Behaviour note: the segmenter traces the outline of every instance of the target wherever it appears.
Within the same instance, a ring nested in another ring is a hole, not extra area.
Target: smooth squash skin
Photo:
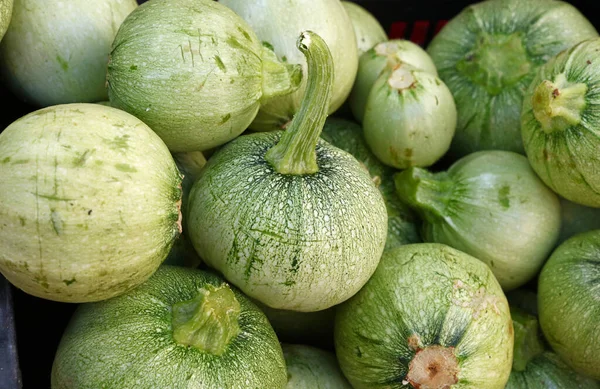
[[[190,192],[187,232],[195,248],[208,265],[217,269],[232,283],[250,296],[273,308],[308,312],[325,309],[344,301],[358,291],[374,272],[385,245],[387,230],[387,215],[384,200],[368,173],[352,155],[327,143],[319,137],[325,121],[332,82],[331,73],[333,66],[331,55],[325,42],[312,32],[305,32],[299,37],[298,46],[306,55],[309,64],[307,93],[301,109],[285,132],[279,131],[243,135],[221,148],[210,158]]]
[[[598,33],[590,21],[568,2],[551,0],[486,0],[466,7],[446,24],[432,40],[427,49],[437,67],[440,77],[452,92],[456,102],[458,114],[457,129],[450,151],[453,158],[457,159],[475,151],[494,149],[525,153],[520,127],[521,108],[524,100],[524,93],[534,77],[536,69],[556,54],[586,39],[598,37]]]
[[[384,29],[376,17],[362,6],[356,3],[349,1],[341,1],[353,25],[358,49],[358,56],[370,49],[375,45],[381,42],[387,41],[388,37]]]
[[[521,128],[526,154],[534,170],[547,185],[554,191],[569,201],[589,207],[600,208],[600,164],[598,131],[600,102],[598,91],[600,87],[600,37],[584,41],[560,53],[551,59],[539,69],[525,94],[525,99],[522,106]]]
[[[429,243],[418,243],[404,246],[385,252],[375,273],[367,283],[357,294],[337,308],[334,335],[336,353],[342,370],[355,389],[407,389],[411,388],[446,389],[503,389],[509,377],[513,355],[513,328],[507,301],[500,286],[488,267],[477,259],[443,244]]]
[[[254,119],[262,102],[279,95],[289,93],[297,88],[302,77],[300,66],[282,64],[270,49],[262,45],[252,28],[241,18],[220,2],[209,0],[154,0],[143,3],[125,19],[112,44],[107,72],[108,94],[112,105],[131,113],[145,122],[163,139],[172,152],[202,151],[222,145],[242,133]]]
[[[511,306],[511,314],[515,335],[513,359],[513,368],[505,389],[596,389],[600,388],[600,382],[576,373],[569,367],[551,350],[547,347],[539,329],[539,324],[536,316],[527,313],[515,306]]]
[[[420,224],[418,216],[411,210],[409,206],[400,201],[395,189],[393,176],[396,170],[381,163],[369,148],[364,139],[362,127],[354,121],[329,116],[322,131],[321,137],[331,144],[348,152],[360,161],[368,170],[374,182],[381,192],[386,205],[388,216],[388,230],[385,248],[387,250],[405,244],[422,242],[418,228]]]
[[[263,0],[259,1],[237,0],[219,0],[220,3],[230,8],[249,24],[260,40],[273,48],[279,59],[290,64],[301,64],[303,75],[306,75],[308,67],[306,59],[296,48],[297,37],[302,31],[309,30],[319,35],[326,43],[330,50],[333,60],[333,82],[328,111],[328,115],[338,110],[347,98],[354,83],[358,66],[358,51],[353,24],[340,0]],[[285,129],[295,114],[299,111],[307,86],[307,78],[303,77],[300,87],[292,93],[279,96],[261,105],[260,111],[250,125],[250,129],[257,131],[269,131]]]
[[[576,371],[596,379],[600,379],[600,373],[598,369],[600,365],[600,229],[574,235],[556,248],[542,269],[539,276],[538,297],[539,320],[543,333],[554,351],[559,355],[564,362]]]
[[[486,150],[473,153],[458,160],[445,171],[434,173],[422,168],[409,168],[395,175],[396,188],[400,199],[410,205],[423,219],[421,234],[424,241],[443,243],[465,252],[479,259],[488,265],[505,291],[522,286],[536,276],[553,249],[559,235],[561,222],[560,203],[557,195],[544,185],[531,168],[525,156],[513,152],[497,150]]]
[[[286,389],[352,389],[352,388],[340,370],[338,362],[334,353],[315,347],[302,344],[293,344],[283,343],[282,348],[286,363],[288,378]]]
[[[138,5],[136,0],[71,0],[67,2],[59,0],[15,0],[12,9],[12,16],[5,34],[0,43],[0,73],[3,79],[3,84],[13,92],[18,98],[35,107],[40,107],[69,103],[91,103],[108,99],[106,87],[106,66],[112,42],[122,22]],[[3,4],[8,2],[1,0],[0,7],[2,16],[8,11]]]
[[[52,366],[51,389],[87,389],[108,388],[131,389],[182,388],[281,389],[286,388],[286,367],[280,344],[266,317],[247,297],[234,287],[229,287],[221,277],[212,272],[162,265],[148,281],[125,295],[104,301],[79,305],[61,339]]]
[[[164,260],[181,230],[181,177],[175,163],[164,142],[144,123],[124,111],[97,104],[74,104],[47,107],[25,115],[8,126],[0,135],[0,220],[0,271],[15,286],[34,296],[62,302],[85,302],[103,300],[125,292],[145,281]]]

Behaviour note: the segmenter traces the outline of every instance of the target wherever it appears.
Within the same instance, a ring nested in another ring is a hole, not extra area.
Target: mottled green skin
[[[386,32],[377,18],[362,6],[356,3],[349,1],[341,1],[341,2],[351,21],[354,28],[358,51],[358,56],[370,49],[378,43],[388,40]]]
[[[305,175],[286,175],[276,172],[264,157],[266,152],[277,143],[283,131],[243,135],[227,144],[211,157],[192,189],[188,206],[187,233],[197,251],[207,264],[223,273],[226,278],[250,296],[273,308],[302,311],[315,311],[325,309],[344,301],[358,291],[375,270],[384,247],[387,233],[387,215],[384,200],[367,172],[356,159],[348,153],[319,140],[316,149],[318,173]]]
[[[14,0],[0,0],[0,41],[2,40],[10,23],[11,19],[14,2]]]
[[[440,77],[453,93],[458,111],[457,130],[450,152],[456,159],[477,150],[498,149],[524,153],[520,130],[520,116],[524,93],[534,76],[536,68],[545,63],[550,57],[582,40],[599,36],[596,29],[579,11],[567,2],[548,0],[487,0],[469,6],[449,21],[433,39],[427,49],[437,67]]]
[[[561,207],[561,214],[562,218],[561,223],[561,231],[557,243],[559,245],[569,238],[577,234],[597,229],[600,229],[600,208],[589,207],[569,201],[561,197],[560,199]]]
[[[334,353],[318,348],[301,344],[291,344],[283,343],[282,348],[286,363],[288,381],[285,389],[353,389],[341,371]]]
[[[410,363],[418,349],[433,345],[452,348],[459,364],[458,381],[451,389],[503,389],[511,370],[513,346],[513,327],[506,298],[490,269],[477,259],[445,245],[432,243],[416,243],[384,252],[379,266],[367,284],[353,297],[338,307],[334,331],[337,356],[342,370],[355,389],[378,388],[414,388],[405,382]]]
[[[527,365],[526,370],[520,372],[512,371],[505,389],[596,389],[600,388],[600,383],[590,378],[576,373],[569,367],[552,351],[546,351],[532,359]]]
[[[42,107],[66,103],[90,103],[109,99],[106,88],[106,68],[111,44],[122,22],[138,5],[136,0],[78,0],[15,0],[11,21],[8,29],[0,44],[0,72],[8,88],[21,99],[34,106]]]
[[[339,0],[293,0],[287,1],[273,0],[250,1],[246,0],[220,0],[219,2],[232,9],[250,25],[260,40],[271,45],[279,58],[291,64],[301,64],[303,74],[307,74],[308,70],[306,58],[297,48],[296,41],[302,31],[309,30],[319,35],[326,43],[333,58],[334,72],[331,98],[328,113],[334,113],[347,98],[354,82],[358,66],[358,50],[352,21]],[[304,77],[299,88],[292,93],[272,99],[264,104],[249,127],[256,131],[264,131],[281,130],[293,117],[298,111],[305,93],[308,77]]]
[[[181,178],[174,161],[166,146],[150,128],[132,115],[117,109],[97,104],[67,104],[49,107],[35,111],[15,121],[0,134],[0,245],[0,271],[12,284],[30,294],[47,299],[68,302],[82,302],[102,300],[122,293],[136,286],[148,278],[166,257],[179,231],[179,202],[181,198]]]
[[[348,99],[352,114],[360,124],[364,118],[367,101],[372,88],[379,77],[388,70],[392,70],[397,65],[404,64],[408,64],[418,69],[421,69],[437,76],[437,70],[433,61],[426,51],[420,46],[408,40],[402,39],[393,39],[381,43],[369,49],[359,57],[359,64],[356,78],[352,89]]]
[[[124,22],[113,43],[107,76],[109,96],[112,105],[130,112],[144,121],[163,139],[171,151],[188,151],[203,150],[218,146],[234,138],[244,131],[257,114],[263,92],[262,57],[262,45],[246,22],[222,4],[209,0],[164,0],[146,2],[137,8]]]
[[[396,72],[386,71],[375,81],[366,100],[365,113],[362,123],[365,140],[377,158],[387,165],[400,169],[405,169],[412,166],[428,167],[438,161],[448,150],[455,133],[457,117],[457,112],[453,97],[447,86],[436,76],[426,71],[404,65],[398,71],[407,72],[413,80],[410,86],[402,89],[389,85]]]
[[[263,313],[244,295],[235,288],[231,288],[241,307],[239,319],[240,333],[233,338],[222,355],[217,356],[192,347],[177,344],[173,338],[171,307],[176,303],[193,299],[200,288],[210,285],[218,286],[225,282],[222,278],[209,272],[162,265],[147,282],[125,295],[105,301],[81,305],[74,314],[61,339],[52,368],[52,389],[86,389],[109,388],[132,389],[183,388],[195,389],[216,388],[247,389],[284,389],[286,382],[286,367],[281,348],[274,332]]]
[[[388,230],[385,248],[387,250],[404,244],[421,242],[418,229],[419,219],[410,208],[399,200],[395,190],[393,176],[396,170],[381,163],[368,147],[364,139],[362,128],[359,124],[349,120],[332,117],[328,118],[322,131],[321,137],[333,145],[352,154],[356,158],[366,167],[383,196],[386,205],[388,216]]]
[[[421,235],[424,241],[448,244],[481,260],[490,267],[505,291],[519,287],[535,277],[555,246],[560,230],[561,215],[558,196],[542,183],[530,167],[526,157],[513,152],[487,150],[473,153],[457,161],[445,172],[436,173],[432,178],[419,178],[409,183],[411,173],[408,169],[397,177],[396,186],[406,184],[406,188],[398,193],[401,198],[408,202],[411,193],[416,193],[416,201],[411,205],[422,215],[423,221]],[[437,185],[445,186],[439,192],[435,189]],[[430,182],[433,186],[428,188]]]
[[[578,372],[600,380],[600,363],[600,230],[592,230],[572,237],[560,245],[552,254],[542,269],[539,277],[538,296],[539,321],[544,334],[554,351],[570,366]]]
[[[527,156],[532,167],[544,182],[558,194],[573,202],[592,207],[600,207],[600,156],[597,151],[600,144],[598,128],[598,110],[600,106],[600,96],[597,91],[600,86],[600,54],[596,51],[600,50],[600,37],[582,43],[555,56],[539,69],[525,94],[522,115],[522,135]],[[584,83],[588,87],[584,98],[586,104],[581,113],[581,122],[564,130],[546,133],[533,114],[532,97],[536,87],[545,80],[553,81],[555,76],[562,73],[569,83]]]

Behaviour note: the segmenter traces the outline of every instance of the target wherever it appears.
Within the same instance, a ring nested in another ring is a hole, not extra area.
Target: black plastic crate
[[[13,286],[0,274],[0,389],[39,389],[50,388],[50,373],[55,352],[63,332],[77,304],[59,303],[38,298],[27,294]],[[349,0],[362,6],[374,15],[380,22],[391,39],[400,38],[410,40],[425,47],[446,22],[457,14],[465,7],[479,1],[456,0],[420,1],[416,0]],[[3,102],[0,112],[0,132],[13,121],[37,108],[21,102],[0,84],[0,97]],[[600,15],[595,10],[597,3],[592,0],[566,0],[576,7],[600,30]],[[147,0],[137,0],[141,4]]]

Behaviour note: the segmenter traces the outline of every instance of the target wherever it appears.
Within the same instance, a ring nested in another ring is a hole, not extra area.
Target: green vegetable
[[[429,388],[433,389],[454,388],[503,389],[509,377],[513,352],[513,327],[506,298],[490,269],[477,259],[445,245],[432,243],[418,243],[404,246],[385,252],[375,273],[363,288],[349,300],[338,306],[334,330],[335,349],[342,370],[355,389],[378,388]]]
[[[278,57],[291,64],[301,64],[305,75],[308,69],[306,60],[296,47],[296,39],[302,31],[309,30],[317,34],[326,42],[333,58],[333,81],[328,113],[334,113],[347,98],[354,82],[358,65],[358,50],[352,21],[339,0],[291,0],[287,1],[273,0],[254,1],[242,0],[220,0],[220,2],[234,11],[250,24],[260,40],[273,47]],[[299,112],[307,86],[307,80],[305,76],[301,85],[295,92],[272,100],[262,105],[259,113],[250,126],[252,130],[261,131],[281,130],[287,127],[295,114]]]
[[[0,73],[6,86],[20,99],[34,106],[41,107],[67,103],[90,103],[108,99],[106,87],[106,66],[111,44],[122,22],[137,6],[136,0],[72,0],[66,3],[61,0],[15,0],[10,24],[0,44]]]
[[[101,300],[123,293],[145,281],[164,260],[181,230],[181,177],[167,147],[151,129],[135,117],[121,110],[97,104],[73,103],[49,107],[35,111],[13,122],[0,135],[0,248],[0,271],[15,286],[34,296],[65,302],[85,302]]]
[[[150,0],[140,6],[126,18],[113,42],[107,76],[109,97],[112,105],[131,113],[143,120],[161,137],[172,152],[206,150],[223,144],[235,138],[245,130],[257,114],[260,104],[277,95],[289,93],[298,87],[301,77],[300,66],[282,64],[270,49],[262,45],[249,25],[226,6],[211,0]]]
[[[400,169],[416,166],[425,167],[433,165],[448,151],[456,128],[456,107],[451,93],[443,82],[437,77],[428,72],[404,64],[392,70],[384,72],[375,82],[368,95],[362,124],[366,141],[373,153],[385,164]]]
[[[598,33],[592,24],[572,5],[567,2],[551,0],[486,0],[467,6],[438,32],[427,48],[438,70],[440,77],[452,92],[457,105],[458,117],[457,128],[450,153],[456,159],[475,151],[494,149],[525,153],[521,136],[520,116],[524,93],[534,76],[537,68],[562,50],[569,48],[582,40],[597,37]]]
[[[392,71],[403,64],[407,64],[437,76],[437,70],[431,58],[424,49],[420,46],[408,40],[400,39],[393,39],[378,44],[371,48],[360,56],[358,70],[355,82],[349,96],[348,100],[353,116],[359,123],[363,121],[368,98],[375,83],[382,74],[388,71]]]
[[[302,107],[285,132],[277,131],[240,136],[216,152],[203,169],[190,194],[187,228],[188,236],[202,258],[248,295],[273,308],[300,311],[316,311],[328,308],[345,300],[357,292],[374,272],[384,248],[387,231],[387,215],[383,199],[368,173],[354,157],[319,138],[326,116],[331,91],[333,64],[331,55],[324,40],[313,32],[303,32],[298,40],[298,48],[306,55],[308,63],[308,87]]]
[[[600,144],[598,137],[599,118],[597,112],[600,107],[597,90],[600,86],[600,37],[582,42],[550,59],[546,64],[539,69],[525,94],[522,113],[522,133],[526,154],[534,170],[549,187],[566,199],[579,204],[592,207],[600,207],[600,156],[597,151]]]
[[[396,170],[381,163],[368,147],[364,139],[361,126],[355,122],[345,119],[329,116],[322,131],[321,137],[332,145],[350,153],[362,163],[368,170],[374,182],[381,192],[386,205],[388,216],[388,225],[385,249],[387,250],[404,244],[421,242],[418,230],[419,219],[409,207],[400,201],[396,193],[393,176]]]
[[[14,5],[14,0],[0,0],[0,42],[4,36],[9,25],[11,20],[13,7]]]
[[[557,196],[541,182],[522,155],[508,151],[492,150],[473,153],[457,161],[446,171],[432,173],[420,168],[409,168],[396,176],[396,187],[400,198],[420,213],[423,219],[422,236],[425,241],[443,243],[465,252],[485,262],[492,270],[505,291],[516,288],[532,279],[539,271],[555,245],[560,231],[560,204]]]
[[[587,207],[567,200],[561,197],[559,197],[561,205],[561,231],[557,243],[559,245],[569,238],[579,233],[600,229],[600,208]]]
[[[282,347],[286,363],[288,374],[288,381],[286,389],[352,389],[352,388],[340,370],[336,357],[333,353],[311,346],[300,344],[289,344],[283,343]]]
[[[538,301],[540,325],[546,338],[555,352],[571,367],[576,371],[596,379],[600,379],[600,373],[598,369],[600,365],[600,229],[573,236],[556,248],[544,266],[539,276]]]
[[[264,314],[244,295],[235,288],[228,286],[221,277],[206,271],[162,265],[147,282],[126,294],[105,301],[79,305],[61,339],[52,367],[52,389],[86,389],[109,388],[132,389],[181,388],[284,389],[286,384],[286,367],[280,344]]]
[[[341,2],[351,21],[354,29],[358,50],[358,56],[370,49],[375,45],[381,42],[387,41],[388,37],[384,29],[376,17],[362,6],[356,3],[349,1],[341,1]]]
[[[513,369],[505,389],[544,389],[548,388],[561,389],[600,389],[600,383],[576,373],[570,368],[553,352],[547,349],[541,335],[538,331],[539,327],[537,318],[517,308],[511,306],[511,313],[514,329],[514,348]]]

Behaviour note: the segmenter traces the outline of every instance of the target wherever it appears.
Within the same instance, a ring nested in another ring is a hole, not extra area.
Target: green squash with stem
[[[202,151],[222,145],[240,135],[255,118],[261,105],[271,98],[290,93],[298,87],[302,78],[300,65],[282,64],[271,49],[263,45],[249,25],[225,5],[211,0],[149,0],[141,5],[125,19],[115,38],[111,49],[107,72],[108,95],[111,105],[131,113],[147,123],[164,141],[172,152]]]
[[[438,32],[426,49],[436,66],[440,76],[452,93],[456,102],[458,116],[456,133],[449,153],[454,160],[476,151],[494,149],[525,153],[521,132],[520,118],[525,92],[535,75],[536,70],[554,55],[586,39],[598,37],[598,33],[592,23],[572,5],[565,1],[547,0],[485,0],[467,6]]]
[[[560,357],[549,348],[539,329],[539,323],[535,316],[511,305],[510,311],[514,329],[514,346],[512,371],[505,389],[600,389],[600,382],[576,373],[560,359]],[[509,297],[509,304],[512,302]]]
[[[567,200],[589,207],[600,208],[600,156],[597,150],[600,146],[599,121],[600,98],[598,92],[600,85],[600,37],[584,41],[560,53],[551,59],[539,69],[525,94],[522,111],[521,128],[526,154],[534,170],[549,187]]]
[[[422,168],[410,168],[396,175],[396,188],[400,199],[410,205],[423,219],[421,234],[424,241],[443,243],[465,252],[485,262],[492,270],[503,289],[507,291],[523,285],[535,277],[552,251],[559,236],[561,219],[559,198],[537,176],[531,168],[525,156],[513,152],[497,150],[486,150],[473,153],[458,160],[445,171],[434,173]]]
[[[331,144],[348,152],[360,161],[367,169],[383,196],[386,205],[388,216],[388,230],[385,248],[387,250],[405,244],[421,242],[418,227],[420,223],[419,217],[411,210],[409,206],[400,201],[395,189],[393,175],[397,172],[394,168],[384,165],[370,150],[364,139],[362,127],[355,122],[347,119],[333,117],[329,117],[325,123],[321,137]]]
[[[578,372],[600,380],[600,324],[600,229],[574,235],[556,248],[540,272],[538,284],[538,298],[539,320],[543,333],[554,351],[563,359],[565,363]]]
[[[504,389],[510,373],[513,353],[513,328],[506,297],[490,269],[478,259],[443,244],[431,243],[419,243],[402,246],[385,252],[375,273],[363,288],[350,299],[337,307],[334,331],[334,343],[341,369],[355,389],[402,389],[417,388],[440,389]]]
[[[286,385],[286,365],[278,339],[264,314],[239,290],[228,285],[220,276],[208,271],[162,265],[148,281],[124,295],[99,302],[80,305],[73,315],[61,339],[52,365],[51,389],[86,389],[109,388],[132,389],[183,388],[283,389]]]
[[[329,144],[319,137],[325,121],[331,94],[333,63],[327,44],[315,33],[306,30],[298,38],[298,48],[305,54],[309,65],[307,90],[301,109],[285,131],[265,132],[241,136],[217,151],[209,160],[192,189],[188,206],[187,233],[199,254],[208,265],[216,269],[248,295],[273,308],[300,311],[319,311],[340,303],[358,291],[375,271],[385,245],[387,230],[387,214],[383,198],[366,170],[352,155]]]

